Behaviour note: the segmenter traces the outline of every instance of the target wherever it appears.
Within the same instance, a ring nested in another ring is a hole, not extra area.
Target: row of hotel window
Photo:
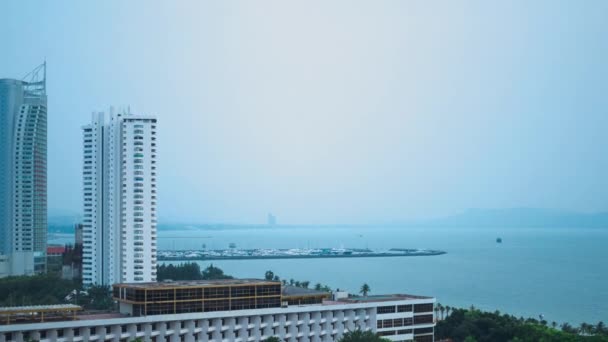
[[[134,305],[134,310],[136,314],[145,315],[172,314],[198,312],[207,312],[220,311],[239,310],[280,307],[280,297],[260,297],[258,298],[236,299],[229,300],[225,299],[187,302],[154,303],[145,305],[145,312],[144,305]]]
[[[413,317],[405,318],[392,319],[380,320],[377,321],[377,329],[388,328],[394,328],[413,325],[433,323],[433,314],[429,315],[418,315]]]
[[[281,285],[273,286],[259,285],[257,286],[212,287],[198,288],[168,289],[148,290],[128,288],[124,289],[122,295],[118,286],[113,289],[113,297],[139,302],[150,301],[193,300],[210,299],[247,297],[258,296],[280,296],[281,292]]]
[[[432,327],[430,328],[406,329],[378,332],[378,335],[383,336],[401,335],[412,334],[419,335],[433,333],[433,329]]]
[[[245,338],[250,336],[250,334],[239,331],[234,332],[232,337],[229,331],[224,331],[220,332],[217,332],[218,338],[214,340],[214,333],[207,333],[208,341],[223,341],[231,337]],[[177,341],[186,341],[185,337],[182,337],[185,333],[177,331],[167,336],[151,336],[149,341],[154,342],[171,342],[176,341],[173,335],[179,336],[178,337]],[[312,337],[300,336],[302,337],[295,337],[295,341],[298,342],[314,340]],[[422,339],[414,339],[416,340],[402,341],[398,342],[432,342],[432,340]],[[13,340],[12,333],[5,333],[4,335],[7,342]],[[62,339],[65,335],[63,330],[57,330],[57,337]],[[132,338],[121,338],[116,341],[124,342],[128,342],[132,341]],[[23,340],[25,341],[29,340],[30,333],[25,331]],[[46,331],[41,331],[40,336],[41,339],[46,339],[47,337]],[[79,330],[80,329],[74,329],[74,336],[77,337],[81,336]],[[329,335],[333,336],[337,335],[337,332],[331,332]],[[91,335],[95,335],[95,333],[91,333]],[[274,332],[277,329],[273,329]],[[426,337],[425,335],[420,337]]]
[[[183,329],[187,327],[186,321],[172,321],[170,322],[161,322],[145,324],[124,325],[83,327],[79,328],[56,329],[44,330],[39,331],[39,339],[45,339],[50,337],[50,331],[55,330],[57,338],[62,338],[66,336],[66,331],[72,330],[74,337],[89,335],[90,336],[102,336],[113,333],[129,333],[129,327],[134,326],[137,332],[147,331],[146,327],[150,327],[150,331],[161,331],[164,327],[178,333],[176,334],[181,336]],[[259,327],[247,328],[246,329],[226,330],[222,329],[215,332],[206,332],[209,340],[213,340],[215,333],[220,334],[223,340],[234,334],[238,337],[256,336],[251,330]],[[249,317],[234,318],[234,323],[245,327],[252,321],[250,316]],[[224,328],[229,325],[228,319],[215,319],[208,325],[215,326],[217,321]],[[173,341],[170,336],[156,338],[152,337],[152,341]],[[432,332],[432,328],[426,328],[424,329],[416,329],[414,333],[423,334],[428,333],[428,329]],[[29,340],[32,336],[31,332],[23,332],[23,340]],[[13,340],[13,333],[4,333],[5,341]],[[198,320],[196,326],[203,328],[205,327],[202,320]],[[278,332],[277,328],[272,328],[272,333],[275,337]],[[333,331],[328,333],[333,336],[338,333]],[[280,321],[276,315],[273,321]],[[120,339],[123,341],[130,341],[130,339]],[[315,331],[309,327],[309,332]],[[415,339],[415,341],[424,341]],[[302,340],[298,337],[298,341]]]
[[[417,313],[428,312],[433,312],[434,307],[432,303],[426,303],[422,304],[416,304],[402,305],[394,306],[396,305],[388,306],[382,306],[377,308],[377,314],[384,314],[400,312],[413,312]]]

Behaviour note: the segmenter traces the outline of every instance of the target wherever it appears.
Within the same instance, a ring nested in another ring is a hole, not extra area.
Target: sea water
[[[326,284],[333,288],[345,289],[357,293],[362,283],[369,283],[373,293],[406,293],[435,296],[440,304],[458,307],[469,307],[473,305],[481,309],[537,318],[542,314],[547,321],[578,323],[587,322],[608,321],[608,230],[578,229],[421,229],[389,227],[334,228],[330,227],[230,228],[198,231],[195,226],[185,230],[159,232],[159,249],[200,249],[204,244],[207,249],[224,249],[234,242],[239,249],[258,248],[319,248],[334,247],[382,249],[393,248],[419,248],[440,249],[449,253],[440,256],[375,258],[249,260],[212,261],[227,273],[237,277],[263,277],[266,270],[271,270],[282,278]],[[496,237],[502,237],[503,243],[496,243]],[[199,262],[203,268],[212,262]]]
[[[450,229],[430,228],[424,229],[376,226],[350,228],[338,227],[236,227],[212,229],[194,226],[172,226],[171,230],[161,229],[159,233],[159,249],[216,249],[227,249],[232,242],[240,249],[259,248],[365,248],[376,249],[399,248],[423,248],[444,250],[448,253],[441,256],[372,258],[254,260],[225,260],[208,262],[198,261],[202,268],[212,263],[235,277],[262,277],[268,269],[283,278],[323,284],[357,293],[363,283],[368,283],[373,294],[404,293],[434,296],[440,303],[454,307],[475,307],[486,310],[497,310],[518,316],[538,318],[541,314],[548,322],[593,323],[608,320],[608,230],[588,229],[486,229]],[[498,237],[502,238],[502,243],[495,242]]]

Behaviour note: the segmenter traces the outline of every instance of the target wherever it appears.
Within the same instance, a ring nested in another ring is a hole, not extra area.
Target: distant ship
[[[502,243],[502,238],[498,237],[497,239],[496,237],[496,243]]]

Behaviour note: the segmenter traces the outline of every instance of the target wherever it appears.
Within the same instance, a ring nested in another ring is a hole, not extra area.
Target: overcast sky
[[[470,208],[540,207],[585,211],[608,210],[608,1],[429,1],[97,1],[4,1],[0,3],[0,77],[20,78],[46,58],[48,65],[49,127],[49,207],[54,211],[81,212],[81,126],[89,122],[91,111],[130,105],[132,112],[157,115],[159,122],[159,216],[165,219],[204,222],[260,223],[270,211],[283,223],[372,223],[442,216]]]

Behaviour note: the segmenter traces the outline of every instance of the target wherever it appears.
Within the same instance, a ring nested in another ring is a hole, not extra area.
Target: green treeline
[[[176,265],[170,264],[162,264],[157,267],[157,281],[172,280],[205,280],[228,279],[233,279],[233,277],[225,274],[223,270],[211,264],[208,267],[201,271],[199,264],[194,262],[187,262]],[[282,279],[272,271],[265,271],[264,278],[265,280],[282,281],[283,285],[289,285],[304,288],[310,288],[311,285],[311,281],[300,281],[292,279],[288,280]],[[318,283],[313,286],[314,290],[331,292],[331,288],[329,286]]]
[[[80,285],[72,281],[59,278],[58,276],[47,274],[48,275],[25,276],[20,276],[8,277],[0,279],[0,306],[14,306],[35,305],[58,304],[65,303],[64,299],[69,293],[75,289],[80,289]]]
[[[210,264],[209,266],[202,271],[197,263],[183,263],[175,266],[171,264],[167,265],[164,264],[157,266],[157,281],[172,280],[209,280],[228,279],[232,279],[232,276],[224,274],[223,270]]]
[[[87,309],[100,310],[107,310],[113,308],[113,302],[111,296],[111,290],[109,286],[92,286],[84,291],[79,283],[69,280],[61,279],[58,275],[52,274],[44,274],[46,275],[24,276],[18,276],[8,277],[0,279],[0,306],[48,305],[69,303],[81,305]],[[72,294],[75,290],[76,294],[67,299],[68,295]]]
[[[308,289],[310,285],[310,281],[300,281],[292,279],[288,280],[285,279],[281,280],[281,278],[272,271],[268,269],[265,273],[264,277],[266,280],[281,281],[284,286],[288,285],[302,288],[306,288]],[[314,290],[321,291],[330,292],[332,291],[329,286],[318,283],[314,285]]]
[[[574,342],[582,341],[589,342],[608,342],[608,331],[602,321],[595,325],[584,323],[577,329],[566,323],[558,327],[557,323],[553,322],[549,324],[545,320],[540,321],[532,318],[525,319],[497,312],[483,312],[472,307],[471,309],[454,309],[445,319],[438,322],[436,328],[436,340],[451,338],[454,342],[493,342],[497,341],[514,342],[551,342],[555,341]]]
[[[337,342],[390,342],[391,340],[382,337],[375,333],[368,331],[355,330],[351,331],[345,333]]]

